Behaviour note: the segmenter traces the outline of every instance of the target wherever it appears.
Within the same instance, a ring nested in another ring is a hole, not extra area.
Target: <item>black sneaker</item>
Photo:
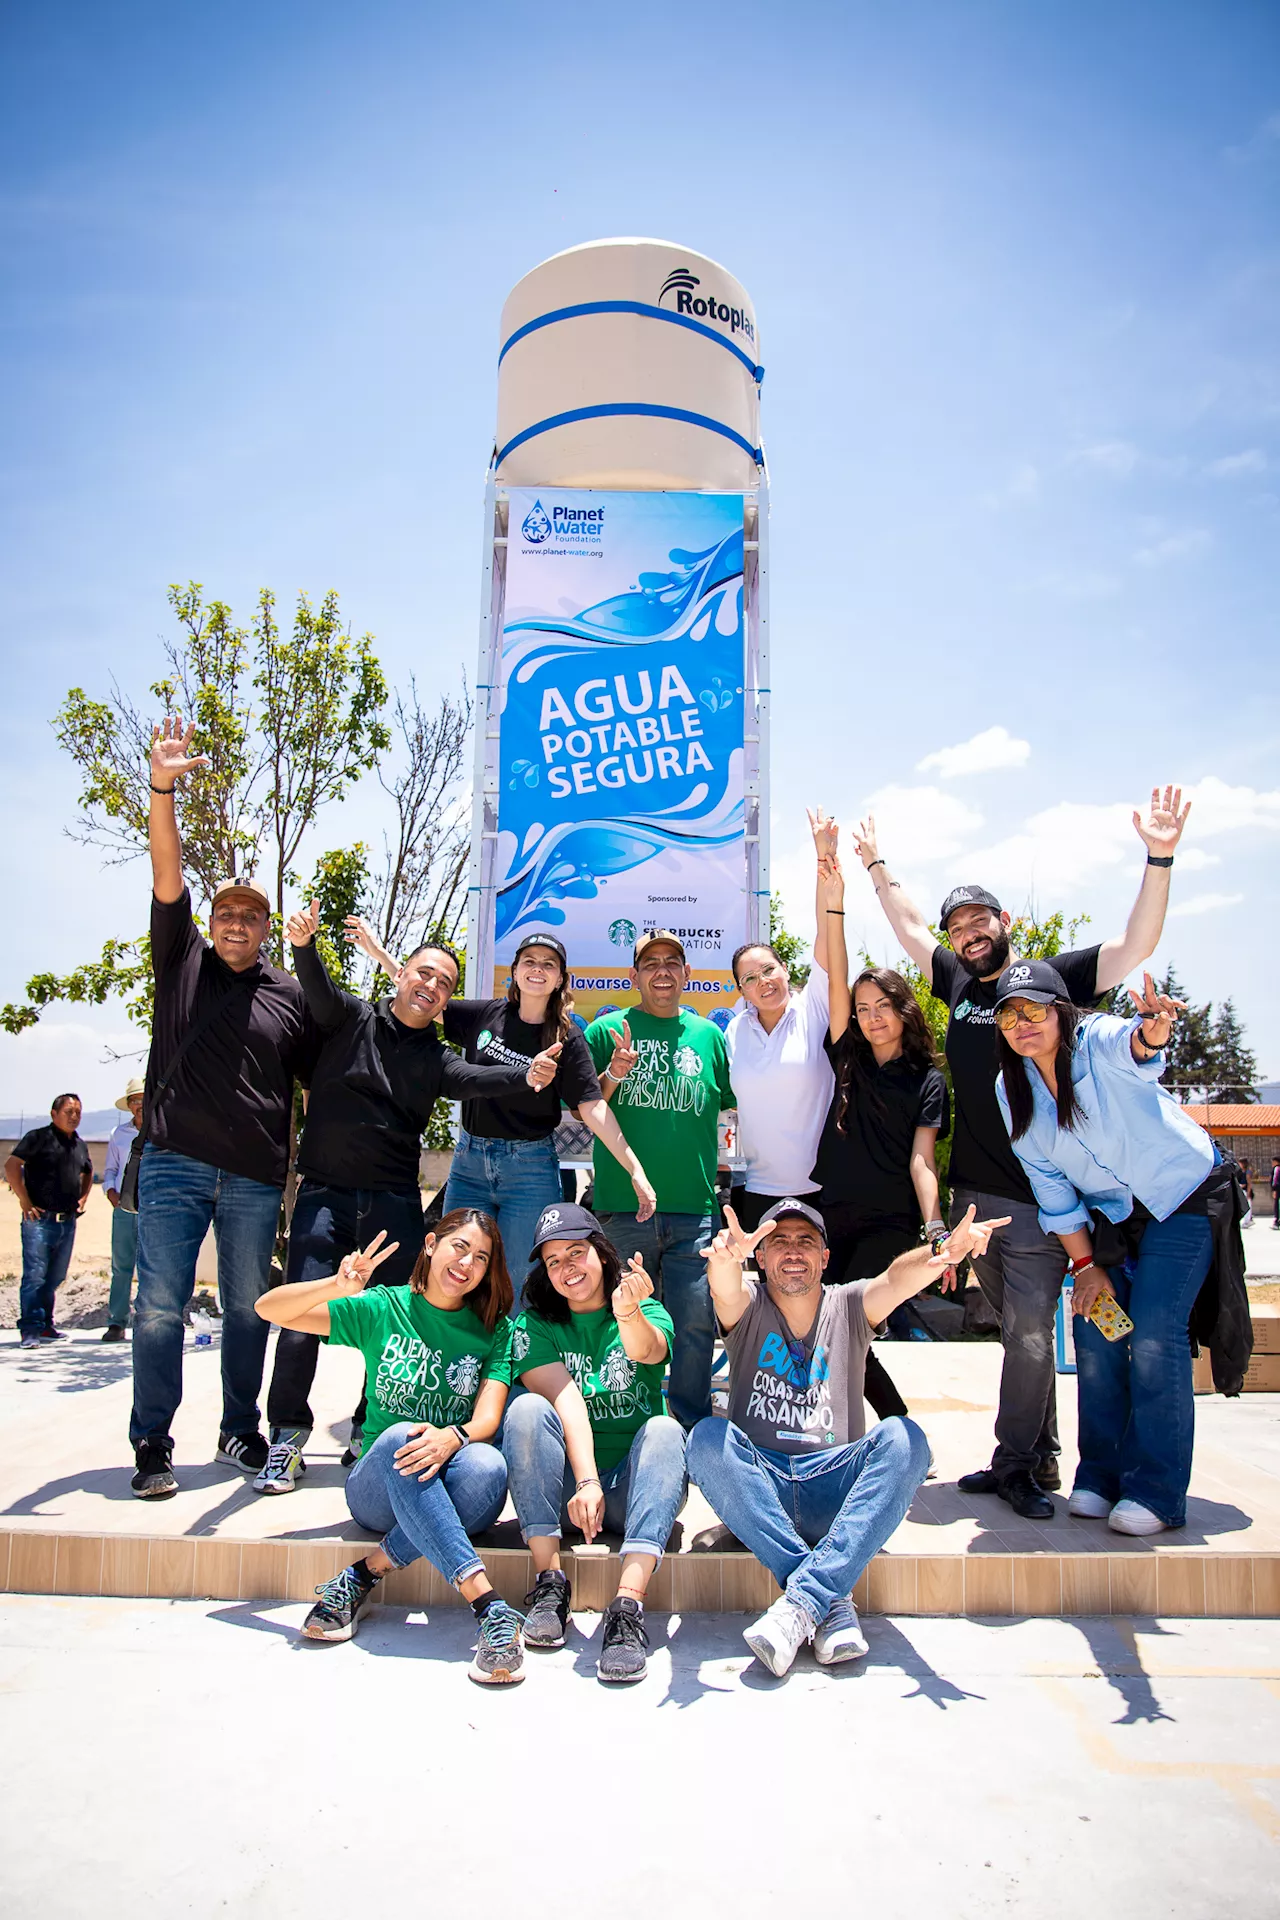
[[[956,1484],[959,1491],[967,1495],[994,1495],[998,1493],[998,1482],[992,1468],[988,1467],[959,1476]]]
[[[148,1441],[137,1444],[135,1450],[136,1471],[131,1480],[131,1490],[136,1497],[144,1499],[161,1499],[171,1497],[177,1493],[179,1486],[171,1468],[172,1445],[169,1441]]]
[[[503,1600],[497,1600],[486,1611],[479,1624],[479,1634],[475,1654],[468,1672],[469,1678],[481,1685],[507,1685],[523,1682],[522,1616]]]
[[[354,1636],[357,1618],[380,1582],[381,1577],[372,1574],[363,1559],[343,1569],[336,1577],[314,1589],[319,1598],[307,1615],[302,1631],[307,1638],[328,1641],[346,1641]]]
[[[567,1576],[560,1570],[548,1570],[538,1575],[533,1590],[525,1596],[527,1611],[523,1637],[528,1646],[546,1649],[558,1648],[564,1645],[571,1606],[571,1588]]]
[[[607,1683],[626,1684],[642,1680],[647,1672],[646,1651],[648,1644],[643,1605],[629,1596],[619,1594],[605,1611],[601,1652],[597,1664],[597,1678]]]
[[[119,1343],[126,1341],[126,1328],[121,1325],[109,1325],[102,1334],[101,1339],[103,1343]]]
[[[258,1475],[266,1465],[269,1453],[268,1445],[262,1434],[232,1435],[220,1431],[215,1459],[220,1462],[234,1466],[247,1474]]]
[[[65,1334],[53,1327],[48,1327],[40,1331],[39,1336],[41,1340],[50,1342],[65,1339]]]
[[[1055,1512],[1052,1502],[1037,1484],[1031,1473],[1025,1469],[1019,1469],[1000,1480],[997,1490],[1000,1498],[1008,1503],[1019,1516],[1033,1520],[1052,1520]]]

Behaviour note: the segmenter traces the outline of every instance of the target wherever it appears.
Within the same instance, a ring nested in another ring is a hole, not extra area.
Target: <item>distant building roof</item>
[[[1236,1133],[1280,1133],[1280,1105],[1247,1104],[1215,1105],[1189,1104],[1182,1108],[1196,1122],[1212,1130]]]

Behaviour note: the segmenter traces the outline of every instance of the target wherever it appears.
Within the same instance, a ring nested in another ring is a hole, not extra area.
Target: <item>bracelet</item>
[[[579,1492],[584,1488],[591,1485],[600,1486],[601,1484],[597,1475],[591,1475],[578,1480],[575,1485],[575,1492]]]
[[[1174,863],[1174,856],[1153,856],[1148,852],[1146,865],[1163,868],[1171,868]]]
[[[867,865],[865,870],[869,873],[874,867],[886,865],[883,858],[878,858]]]
[[[1158,1044],[1150,1041],[1139,1026],[1135,1031],[1142,1046],[1152,1053],[1159,1053],[1165,1049],[1167,1041]]]
[[[1092,1254],[1073,1260],[1070,1265],[1070,1273],[1073,1280],[1082,1273],[1098,1265],[1094,1257]]]
[[[455,1435],[459,1442],[460,1449],[470,1444],[470,1436],[461,1425],[454,1423],[450,1426],[450,1431]]]
[[[830,909],[825,910],[827,914],[837,917],[845,917],[844,910]]]
[[[641,1310],[637,1307],[627,1314],[615,1314],[615,1322],[627,1320],[638,1316]]]
[[[156,794],[172,796],[175,792],[177,786],[168,788],[157,787],[154,783],[149,781],[150,791]]]
[[[935,1219],[925,1223],[923,1230],[924,1237],[931,1241],[938,1232],[946,1232],[947,1223],[941,1219]]]

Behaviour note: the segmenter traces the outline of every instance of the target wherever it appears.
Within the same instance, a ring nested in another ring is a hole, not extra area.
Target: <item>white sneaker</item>
[[[860,1658],[869,1653],[868,1643],[861,1630],[856,1609],[851,1599],[844,1599],[836,1602],[816,1631],[813,1641],[814,1657],[819,1664],[827,1666]]]
[[[1068,1513],[1073,1516],[1104,1519],[1109,1517],[1113,1509],[1113,1503],[1098,1493],[1085,1489],[1075,1489],[1068,1500]]]
[[[1137,1536],[1156,1534],[1167,1529],[1166,1524],[1155,1514],[1137,1502],[1129,1499],[1122,1499],[1111,1510],[1108,1522],[1110,1528],[1119,1533]]]
[[[302,1450],[308,1436],[300,1429],[272,1429],[267,1461],[253,1482],[254,1491],[274,1495],[290,1493],[295,1489],[295,1477],[307,1470]]]
[[[752,1653],[777,1678],[787,1673],[799,1648],[813,1637],[814,1625],[807,1613],[782,1595],[743,1636]]]

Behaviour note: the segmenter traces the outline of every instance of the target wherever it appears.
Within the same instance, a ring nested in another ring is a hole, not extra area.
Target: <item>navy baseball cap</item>
[[[762,1214],[759,1221],[760,1226],[788,1217],[799,1217],[804,1219],[817,1230],[826,1245],[827,1237],[824,1220],[818,1211],[796,1198],[786,1198],[778,1201]]]
[[[1044,961],[1031,960],[1013,963],[1004,970],[997,983],[996,1008],[1015,997],[1041,1004],[1050,1004],[1058,1000],[1070,1003],[1070,995],[1061,976],[1052,965]]]
[[[553,936],[543,933],[532,933],[524,937],[516,948],[512,964],[528,949],[538,947],[551,951],[558,957],[563,972],[567,973],[568,969],[565,947]]]
[[[538,1219],[530,1251],[535,1251],[545,1242],[555,1239],[586,1240],[591,1234],[603,1231],[598,1220],[589,1210],[575,1203],[559,1201],[545,1207]]]
[[[939,913],[939,925],[945,932],[949,916],[962,905],[975,904],[983,906],[998,914],[1003,910],[997,898],[986,889],[976,886],[958,886],[951,891],[944,901]]]

